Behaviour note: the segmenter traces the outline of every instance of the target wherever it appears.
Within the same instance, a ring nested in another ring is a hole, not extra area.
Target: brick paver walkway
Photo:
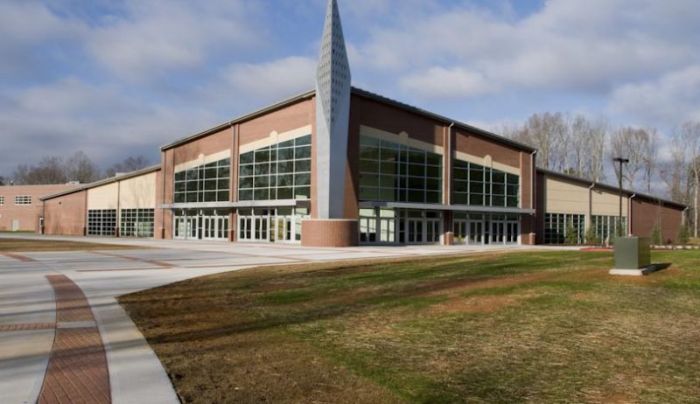
[[[96,403],[111,403],[109,376],[106,356],[102,340],[89,304],[82,291],[74,282],[64,275],[50,275],[46,276],[55,291],[57,329],[46,373],[39,397],[38,403]]]

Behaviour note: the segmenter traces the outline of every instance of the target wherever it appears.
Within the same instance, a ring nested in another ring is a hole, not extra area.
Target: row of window
[[[230,158],[226,158],[208,164],[195,167],[175,173],[174,192],[174,203],[229,202],[230,178]]]
[[[519,207],[519,176],[465,161],[454,160],[453,178],[452,203],[463,205],[509,207]]]
[[[154,237],[154,209],[121,209],[120,230],[120,237]],[[88,210],[87,235],[92,236],[116,236],[117,216],[117,209],[104,209],[102,210]]]
[[[442,203],[442,155],[367,136],[360,136],[360,190],[359,200],[425,203]]]
[[[311,195],[310,189],[311,181],[311,134],[241,154],[239,168],[239,201],[261,200],[309,199]]]
[[[544,240],[545,244],[569,244],[600,243],[608,241],[615,237],[616,233],[625,234],[627,227],[627,219],[623,216],[621,224],[618,216],[611,216],[593,215],[591,218],[592,233],[587,234],[587,228],[585,220],[585,215],[577,214],[569,214],[547,213],[545,217]]]
[[[104,210],[88,210],[87,236],[116,236],[116,231],[117,213],[116,209],[108,209]]]
[[[428,203],[442,203],[443,169],[443,157],[439,154],[388,141],[361,135],[359,167],[360,176],[359,199],[369,201]],[[309,199],[311,180],[311,134],[240,154],[238,201],[261,200]],[[519,207],[520,180],[518,176],[476,164],[457,160],[454,167],[453,203],[463,205],[509,207]],[[174,203],[228,202],[229,198],[230,180],[230,158],[192,168],[175,174]]]
[[[128,237],[149,238],[154,236],[154,209],[121,209],[120,228],[120,237]]]
[[[545,217],[544,240],[545,244],[583,244],[585,241],[585,215],[575,214],[555,214],[547,213]]]
[[[14,201],[15,205],[31,205],[32,203],[32,196],[24,195],[17,195],[19,196],[15,196]],[[4,205],[5,203],[5,198],[4,196],[0,196],[0,205]]]

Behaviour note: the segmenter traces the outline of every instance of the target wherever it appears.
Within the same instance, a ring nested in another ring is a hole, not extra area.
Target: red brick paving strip
[[[0,255],[17,260],[23,262],[35,262],[36,260],[27,256],[15,253],[0,253]]]
[[[96,254],[112,257],[120,258],[128,260],[133,261],[151,264],[163,268],[171,268],[175,267],[172,264],[162,261],[145,259],[134,257],[123,255],[104,252],[97,251],[92,253]]]
[[[22,323],[18,324],[12,324],[0,325],[0,332],[22,331],[31,330],[37,330],[54,329],[56,325],[55,323]]]
[[[47,278],[53,287],[56,301],[56,322],[86,321],[95,321],[88,302],[80,288],[72,281],[67,277],[63,275],[49,275]]]
[[[92,404],[111,403],[111,398],[108,368],[105,351],[98,328],[94,327],[57,329],[46,373],[38,401],[41,404],[88,403]],[[86,298],[78,286],[66,276],[60,275],[46,276],[54,289],[56,298],[56,322],[91,321],[95,320]]]

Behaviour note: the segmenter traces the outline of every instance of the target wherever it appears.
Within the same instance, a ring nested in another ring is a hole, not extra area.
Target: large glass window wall
[[[241,154],[239,168],[239,201],[262,200],[310,199],[311,173],[311,134]]]
[[[519,207],[520,181],[519,176],[473,163],[455,159],[453,169],[453,180],[452,203],[462,205],[508,207]]]
[[[585,241],[585,215],[577,214],[546,213],[545,217],[544,240],[545,244],[583,244]]]
[[[229,202],[230,188],[230,158],[226,158],[221,160],[187,169],[175,173],[174,192],[174,203]]]
[[[623,216],[622,219],[621,226],[619,216],[612,216],[594,215],[592,218],[592,225],[598,240],[602,242],[610,241],[616,237],[616,229],[618,229],[621,235],[626,235],[627,231],[627,218]]]
[[[439,154],[368,136],[360,136],[360,182],[359,199],[366,201],[408,202],[417,203],[428,203],[437,204],[442,202],[442,177],[443,157]]]

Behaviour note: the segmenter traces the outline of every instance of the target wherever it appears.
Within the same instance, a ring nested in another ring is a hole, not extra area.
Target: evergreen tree
[[[589,227],[586,233],[586,243],[590,245],[597,245],[601,244],[601,240],[600,239],[596,233],[594,226],[589,226]]]
[[[662,245],[663,243],[663,238],[662,236],[660,227],[658,223],[654,226],[651,236],[651,240],[653,245]]]
[[[574,227],[573,223],[573,219],[569,219],[566,230],[566,244],[573,245],[579,244],[578,232],[576,228]]]
[[[686,226],[685,224],[680,227],[678,236],[677,237],[677,243],[681,245],[687,245],[689,242],[690,234],[687,224]]]

